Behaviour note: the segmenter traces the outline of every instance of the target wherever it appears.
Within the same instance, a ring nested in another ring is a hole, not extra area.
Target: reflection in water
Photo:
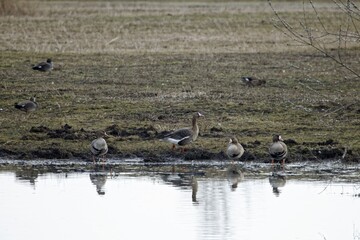
[[[97,165],[95,168],[95,171],[89,174],[91,182],[96,186],[96,190],[99,195],[105,195],[105,192],[104,187],[107,180],[107,175],[108,175],[106,171],[104,170],[100,170],[100,169]]]
[[[196,172],[188,173],[118,173],[115,178],[109,178],[109,172],[94,169],[90,174],[91,183],[89,180],[89,173],[69,173],[67,178],[65,174],[41,173],[36,179],[36,189],[27,188],[28,179],[25,183],[14,179],[15,172],[0,172],[0,234],[1,240],[11,240],[15,239],[40,240],[48,239],[51,234],[51,240],[76,239],[96,240],[121,235],[121,239],[151,239],[164,240],[170,237],[174,240],[191,239],[203,240],[242,239],[275,239],[280,240],[297,239],[301,240],[314,239],[345,239],[358,239],[352,236],[360,231],[360,199],[354,196],[358,191],[354,183],[332,183],[330,188],[328,182],[285,179],[284,174],[276,172],[267,177],[249,178],[237,185],[236,192],[229,188],[230,179],[240,179],[235,171],[229,171],[227,180],[222,173],[213,177]],[[281,193],[281,198],[277,198],[269,189],[269,182],[272,188],[278,189],[284,186],[286,181],[286,191]],[[99,197],[94,192],[95,186],[100,195],[105,192],[106,183],[106,197]],[[333,215],[343,221],[331,221]],[[282,222],[281,231],[279,231],[279,222]],[[301,203],[301,208],[293,207]],[[138,231],[140,225],[143,231]]]
[[[161,174],[161,179],[165,182],[177,187],[179,187],[182,189],[187,189],[191,187],[192,191],[192,202],[197,203],[198,203],[197,197],[198,187],[198,181],[195,175],[195,173],[175,173],[174,171],[171,173],[167,173]],[[204,175],[202,174],[197,174],[200,175]]]
[[[34,167],[27,168],[23,167],[25,168],[18,168],[15,172],[16,178],[21,181],[29,181],[31,185],[35,186],[36,179],[38,178],[39,174],[39,170],[32,168]]]
[[[279,172],[272,172],[272,173],[269,177],[269,182],[273,190],[273,192],[275,196],[279,196],[281,192],[279,189],[280,187],[284,187],[286,183],[286,176],[283,174]]]
[[[197,178],[194,176],[193,175],[191,179],[192,195],[192,202],[196,203],[198,202],[197,199],[198,183]]]
[[[234,165],[230,165],[227,169],[227,178],[231,185],[231,189],[235,191],[238,186],[238,183],[244,179],[244,175],[242,171],[240,170],[238,166]]]

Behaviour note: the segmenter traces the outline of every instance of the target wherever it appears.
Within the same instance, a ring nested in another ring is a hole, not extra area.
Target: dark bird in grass
[[[256,77],[242,77],[242,81],[248,86],[259,86],[265,84],[266,82],[265,80],[254,78]]]
[[[28,113],[36,110],[38,106],[35,96],[33,97],[32,97],[28,100],[19,103],[15,103],[15,108],[25,112]]]
[[[53,68],[53,63],[51,59],[47,59],[47,61],[46,62],[42,62],[32,67],[33,70],[36,70],[44,72],[51,71]]]
[[[166,135],[162,140],[173,144],[173,150],[176,146],[176,145],[180,146],[184,146],[196,140],[199,134],[199,128],[197,123],[197,119],[204,116],[204,115],[198,112],[193,115],[192,122],[192,127],[190,128],[182,128],[172,132]],[[184,150],[186,149],[181,149]]]
[[[273,142],[270,146],[269,149],[269,153],[272,158],[272,163],[274,163],[274,161],[282,161],[282,165],[284,165],[286,156],[287,156],[288,152],[287,146],[286,145],[283,141],[282,137],[279,135],[274,135],[273,138]]]

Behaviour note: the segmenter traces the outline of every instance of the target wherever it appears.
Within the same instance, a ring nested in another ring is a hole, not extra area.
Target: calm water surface
[[[45,240],[84,239],[88,240],[109,239],[223,239],[275,239],[280,240],[299,239],[303,240],[320,239],[334,240],[345,239],[360,239],[360,184],[350,183],[288,179],[251,178],[247,176],[236,186],[225,177],[208,178],[189,174],[122,174],[112,175],[108,172],[66,173],[49,173],[38,175],[25,174],[6,171],[0,173],[0,240]]]

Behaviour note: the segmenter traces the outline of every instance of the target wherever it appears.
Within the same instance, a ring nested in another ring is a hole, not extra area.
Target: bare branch
[[[350,41],[360,41],[360,35],[358,29],[358,25],[360,25],[360,15],[360,11],[353,1],[349,0],[345,3],[340,0],[332,0],[337,7],[347,15],[346,22],[342,25],[339,26],[337,31],[331,30],[327,28],[317,9],[312,0],[308,0],[317,21],[315,22],[309,21],[308,13],[305,7],[305,2],[303,2],[303,20],[298,22],[299,26],[298,29],[288,23],[286,19],[280,16],[273,6],[271,0],[267,1],[274,14],[277,20],[274,26],[292,40],[302,45],[311,47],[333,61],[340,66],[360,79],[360,72],[352,68],[351,65],[346,62],[343,57],[346,53],[346,50]],[[337,52],[332,51],[334,48],[335,44]]]

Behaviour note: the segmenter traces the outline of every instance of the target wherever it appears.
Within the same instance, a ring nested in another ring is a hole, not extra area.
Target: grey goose
[[[245,85],[250,86],[259,86],[264,84],[267,82],[264,80],[253,77],[243,77],[241,78],[242,80],[245,84]]]
[[[228,145],[226,149],[226,153],[228,157],[232,160],[238,159],[244,154],[244,150],[243,146],[239,143],[236,137],[231,137],[233,138],[230,138]]]
[[[174,131],[166,135],[165,136],[162,140],[173,144],[173,150],[176,146],[184,146],[190,144],[188,143],[194,142],[197,138],[199,134],[199,128],[197,123],[197,119],[204,116],[204,115],[199,112],[198,112],[193,115],[192,122],[192,127],[188,128],[182,128]],[[186,149],[182,148],[183,152]]]
[[[15,103],[15,108],[25,112],[28,113],[36,110],[38,106],[38,103],[36,101],[36,96],[32,97],[28,100],[19,103]]]
[[[37,70],[40,71],[45,72],[49,71],[53,69],[53,63],[51,59],[47,59],[47,61],[46,62],[42,62],[32,67],[33,70]]]
[[[93,161],[95,164],[95,157],[100,157],[100,158],[104,156],[108,151],[108,146],[106,141],[103,137],[99,137],[91,142],[90,147],[91,152],[93,156]],[[105,132],[104,135],[105,136],[107,136]],[[103,160],[104,162],[104,159]]]
[[[277,134],[273,136],[273,142],[270,146],[269,149],[269,153],[272,158],[272,163],[274,163],[274,161],[282,161],[282,165],[283,164],[285,163],[285,159],[288,153],[288,150],[286,145],[283,141],[281,135],[277,135]]]

